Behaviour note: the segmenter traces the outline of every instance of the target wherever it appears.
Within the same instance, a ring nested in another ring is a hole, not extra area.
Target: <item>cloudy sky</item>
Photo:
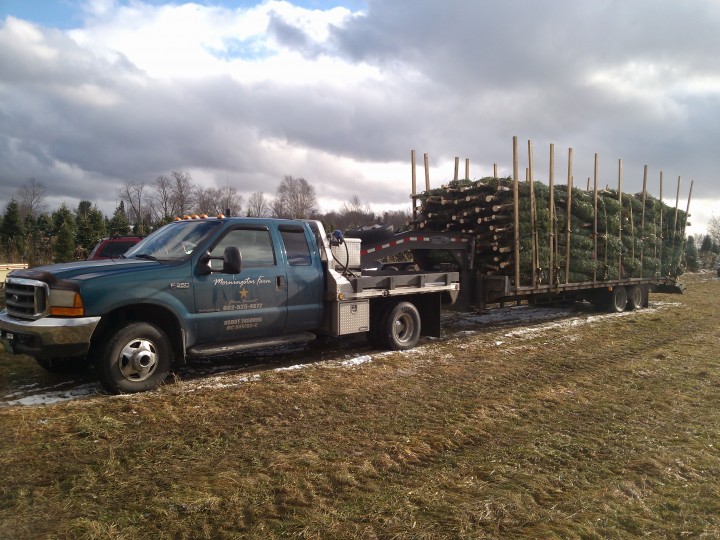
[[[701,233],[710,215],[720,215],[720,36],[720,3],[716,0],[475,0],[311,0],[271,1],[0,0],[0,204],[3,208],[30,177],[45,184],[49,207],[90,199],[108,214],[117,206],[117,190],[125,181],[150,183],[176,169],[190,173],[196,183],[209,186],[232,185],[247,196],[258,190],[270,195],[285,175],[305,178],[316,188],[323,210],[332,210],[355,195],[376,209],[410,208],[411,149],[418,152],[418,178],[424,183],[422,154],[429,153],[433,188],[452,178],[455,158],[470,159],[470,178],[490,175],[495,162],[503,176],[512,172],[512,136],[520,138],[522,176],[527,162],[527,140],[533,141],[535,179],[547,181],[549,144],[556,144],[556,182],[566,182],[568,148],[573,147],[575,184],[584,185],[593,172],[594,153],[599,155],[600,186],[617,187],[619,158],[623,165],[623,192],[640,192],[644,165],[649,165],[648,191],[658,197],[660,171],[664,178],[664,199],[674,206],[678,176],[681,180],[680,208],[685,209],[690,183],[694,179],[690,233]]]

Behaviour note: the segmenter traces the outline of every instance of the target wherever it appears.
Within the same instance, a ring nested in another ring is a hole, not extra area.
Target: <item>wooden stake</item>
[[[430,192],[430,184],[429,163],[429,155],[425,152],[424,157],[425,177],[426,191]]]
[[[618,218],[619,222],[618,235],[619,244],[618,257],[618,279],[622,279],[623,275],[622,254],[622,250],[623,210],[622,187],[622,161],[620,158],[618,161],[618,201],[620,206]]]
[[[497,164],[494,164],[493,167],[493,178],[497,179]]]
[[[572,190],[573,178],[572,174],[573,154],[573,149],[569,147],[568,156],[568,173],[567,182],[568,186],[567,207],[566,214],[567,218],[566,233],[566,250],[565,273],[565,284],[569,283],[570,272],[571,236],[571,214]]]
[[[663,276],[664,274],[662,268],[663,244],[664,235],[663,234],[663,216],[664,212],[663,205],[663,173],[664,172],[660,171],[660,193],[659,197],[660,215],[659,223],[660,235],[659,251],[660,263],[660,275]],[[656,236],[656,242],[657,240],[657,234]]]
[[[454,166],[454,180],[457,181],[459,177],[459,157],[455,157]]]
[[[551,142],[550,147],[549,185],[549,256],[548,279],[550,285],[554,285],[554,266],[555,262],[554,258],[555,230],[554,186],[554,144]]]
[[[412,187],[412,209],[413,221],[417,221],[417,200],[415,196],[417,194],[416,175],[416,154],[415,150],[411,150],[411,165]]]
[[[598,252],[597,248],[598,238],[598,154],[595,152],[594,173],[594,221],[593,228],[594,248],[593,252],[594,254],[594,258],[593,281],[597,281],[597,264]]]
[[[469,180],[470,162],[469,158],[468,160],[467,158],[465,161],[465,180]]]
[[[519,234],[519,190],[518,167],[518,143],[517,136],[513,136],[513,190],[514,212],[514,251],[515,273],[515,284],[516,288],[520,286],[520,257]]]
[[[679,199],[681,182],[681,178],[682,177],[678,176],[677,186],[675,211],[674,215],[673,234],[675,237],[677,230],[677,225],[679,205]],[[673,247],[675,242],[673,237]]]
[[[685,218],[682,229],[682,241],[680,253],[681,253],[681,258],[684,253],[685,240],[686,238],[685,233],[686,235],[687,220],[689,216],[690,201],[692,196],[692,192],[694,183],[694,180],[691,180],[691,184],[689,193],[688,198]]]
[[[672,242],[671,263],[673,266],[673,268],[668,270],[674,271],[675,265],[675,252],[677,247],[678,237],[677,223],[678,219],[679,203],[679,198],[681,181],[681,177],[678,175],[677,187],[676,202],[672,235]],[[681,255],[678,253],[678,266],[679,264]]]
[[[538,284],[538,277],[537,272],[539,265],[539,253],[536,204],[535,199],[533,173],[533,154],[532,141],[528,140],[528,177],[530,200],[531,219],[532,243],[532,269],[531,273],[532,285],[537,288]]]
[[[642,204],[641,225],[641,242],[640,265],[640,277],[643,278],[643,267],[646,235],[645,234],[645,211],[647,187],[647,172],[648,168],[646,164],[644,167],[643,180]]]

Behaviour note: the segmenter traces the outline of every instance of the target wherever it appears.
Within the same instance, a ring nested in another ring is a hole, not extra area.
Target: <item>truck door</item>
[[[287,314],[287,292],[285,267],[279,259],[270,231],[267,226],[240,225],[228,231],[210,248],[210,255],[221,260],[212,259],[209,263],[214,271],[208,275],[195,274],[194,291],[198,338],[198,343],[233,341],[281,334],[285,326]],[[239,275],[222,274],[222,256],[227,246],[238,246],[242,257],[242,268]]]
[[[309,231],[303,226],[299,224],[280,224],[278,228],[284,247],[284,255],[287,261],[288,314],[285,331],[289,333],[300,331],[317,329],[320,325],[322,317],[324,284],[324,276],[317,247],[314,238],[308,235]]]

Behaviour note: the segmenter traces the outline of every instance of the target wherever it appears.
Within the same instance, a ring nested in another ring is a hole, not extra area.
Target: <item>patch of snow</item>
[[[64,391],[57,391],[45,392],[34,395],[26,396],[19,399],[2,402],[0,404],[10,406],[21,405],[26,406],[41,405],[45,405],[67,401],[89,396],[99,393],[99,386],[95,383],[81,385]]]
[[[339,362],[339,365],[343,367],[350,367],[359,365],[370,362],[372,361],[372,357],[368,355],[364,355],[357,357],[353,358]]]

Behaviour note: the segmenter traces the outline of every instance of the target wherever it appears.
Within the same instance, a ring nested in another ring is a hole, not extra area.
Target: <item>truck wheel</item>
[[[644,296],[642,287],[638,286],[628,286],[627,289],[627,305],[628,309],[632,310],[641,309],[644,304]]]
[[[86,357],[55,357],[53,358],[36,358],[36,361],[42,368],[51,373],[58,374],[72,374],[85,372],[90,366]]]
[[[622,286],[617,286],[613,288],[613,290],[609,292],[609,298],[608,311],[611,313],[618,313],[624,311],[627,305],[628,301],[628,297],[626,288]]]
[[[419,340],[421,328],[421,321],[419,313],[416,307],[411,302],[401,302],[390,310],[386,318],[380,322],[387,348],[391,350],[405,350],[410,349],[416,346]]]
[[[367,339],[371,346],[381,349],[385,349],[389,348],[385,327],[387,318],[394,307],[391,305],[384,305],[377,309],[377,314],[371,318],[373,322],[371,323],[370,330],[366,333]]]
[[[112,336],[107,346],[97,358],[96,369],[100,381],[107,390],[114,394],[140,392],[153,389],[163,382],[168,375],[172,362],[172,347],[166,334],[156,326],[148,323],[136,322],[124,326]]]

